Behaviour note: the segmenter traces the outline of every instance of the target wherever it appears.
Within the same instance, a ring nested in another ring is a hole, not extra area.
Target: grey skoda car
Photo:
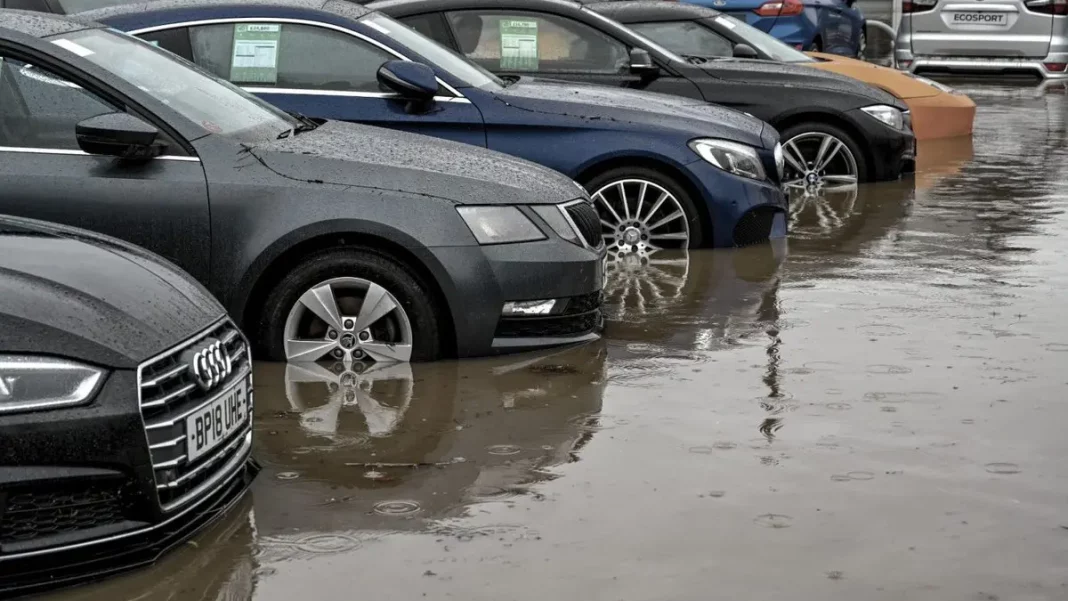
[[[584,189],[562,174],[513,157],[477,147],[394,130],[307,118],[285,113],[168,52],[101,25],[43,13],[0,11],[0,211],[97,230],[145,247],[178,264],[209,288],[267,358],[278,360],[408,361],[492,354],[588,341],[600,336],[604,246],[597,213]]]
[[[210,293],[174,265],[133,245],[83,230],[0,215],[0,442],[0,598],[73,583],[150,563],[194,535],[240,500],[259,468],[253,460],[251,358],[247,341]]]
[[[982,0],[978,2],[965,2],[958,0],[904,0],[902,18],[898,31],[895,48],[896,63],[900,69],[917,73],[1027,75],[1047,79],[1068,79],[1068,0]]]

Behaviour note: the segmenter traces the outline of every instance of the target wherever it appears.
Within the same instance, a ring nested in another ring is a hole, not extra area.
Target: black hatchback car
[[[682,57],[615,21],[572,0],[386,0],[368,3],[365,7],[385,13],[448,46],[497,75],[516,81],[523,76],[537,76],[646,90],[695,98],[747,112],[773,125],[780,132],[787,161],[787,179],[805,178],[812,187],[897,179],[902,174],[914,171],[915,147],[907,106],[894,96],[853,79],[830,73],[818,73],[801,66],[735,58],[717,59]],[[622,56],[631,58],[625,65],[615,59]]]
[[[73,225],[122,238],[172,260],[208,287],[269,359],[284,360],[402,361],[480,355],[587,341],[600,336],[604,251],[597,214],[586,191],[562,174],[510,156],[464,144],[375,127],[312,120],[287,114],[168,52],[98,24],[34,12],[0,11],[0,211]]]
[[[0,597],[71,583],[152,562],[173,546],[181,543],[238,501],[259,468],[249,456],[252,443],[251,359],[248,344],[218,301],[179,268],[135,246],[82,230],[6,216],[0,218],[0,443]]]

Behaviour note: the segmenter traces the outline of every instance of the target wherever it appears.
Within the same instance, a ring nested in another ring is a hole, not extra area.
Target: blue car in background
[[[775,37],[799,50],[831,53],[849,57],[862,58],[866,45],[865,20],[862,14],[856,7],[856,0],[682,0],[687,2],[715,9],[729,14]]]
[[[568,175],[587,189],[599,211],[601,232],[610,256],[703,246],[743,246],[786,236],[785,198],[781,188],[783,154],[775,128],[741,112],[682,97],[592,85],[518,77],[501,79],[404,24],[352,2],[339,0],[160,0],[95,10],[77,15],[135,35],[174,53],[288,111],[313,118],[350,121],[411,131],[486,147],[536,162]],[[502,52],[518,63],[539,59],[523,49],[533,36],[519,19],[501,34]],[[638,50],[614,58],[624,68],[632,68],[637,78],[653,66],[648,51]],[[549,226],[559,215],[545,214]]]

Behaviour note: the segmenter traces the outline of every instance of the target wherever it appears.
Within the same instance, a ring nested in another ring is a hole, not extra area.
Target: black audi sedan
[[[795,65],[739,58],[713,59],[698,57],[684,58],[625,26],[573,0],[384,0],[366,4],[367,8],[387,14],[463,54],[477,64],[513,83],[528,75],[646,90],[695,98],[747,112],[773,125],[780,132],[787,161],[788,178],[804,177],[813,188],[895,179],[915,169],[915,143],[906,104],[888,93],[847,77]]]
[[[174,265],[133,245],[83,230],[0,215],[0,441],[0,597],[74,583],[153,562],[168,549],[182,543],[238,501],[260,467],[249,457],[252,443],[251,360],[248,343],[221,306],[204,288]]]
[[[486,149],[388,129],[309,119],[285,113],[170,53],[101,25],[36,12],[2,11],[0,19],[0,211],[65,223],[126,239],[169,258],[208,287],[268,358],[279,360],[405,361],[488,354],[582,342],[599,337],[605,250],[597,214],[586,191],[558,172]]]

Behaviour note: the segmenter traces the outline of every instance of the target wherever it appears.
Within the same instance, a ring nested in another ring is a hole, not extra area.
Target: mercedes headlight
[[[766,175],[760,158],[755,148],[743,144],[717,139],[696,139],[689,143],[690,148],[703,159],[718,168],[733,174],[758,180],[766,180]]]
[[[485,245],[532,241],[545,239],[546,235],[525,215],[516,206],[462,206],[457,208],[459,214],[480,244]]]
[[[0,413],[58,408],[77,405],[91,400],[104,378],[105,372],[95,367],[67,360],[50,357],[21,355],[0,355]]]
[[[873,105],[866,107],[862,107],[861,110],[893,129],[904,130],[904,117],[903,112],[896,108],[885,105]]]
[[[779,180],[782,180],[784,173],[784,152],[781,143],[776,143],[773,153],[774,159]]]

